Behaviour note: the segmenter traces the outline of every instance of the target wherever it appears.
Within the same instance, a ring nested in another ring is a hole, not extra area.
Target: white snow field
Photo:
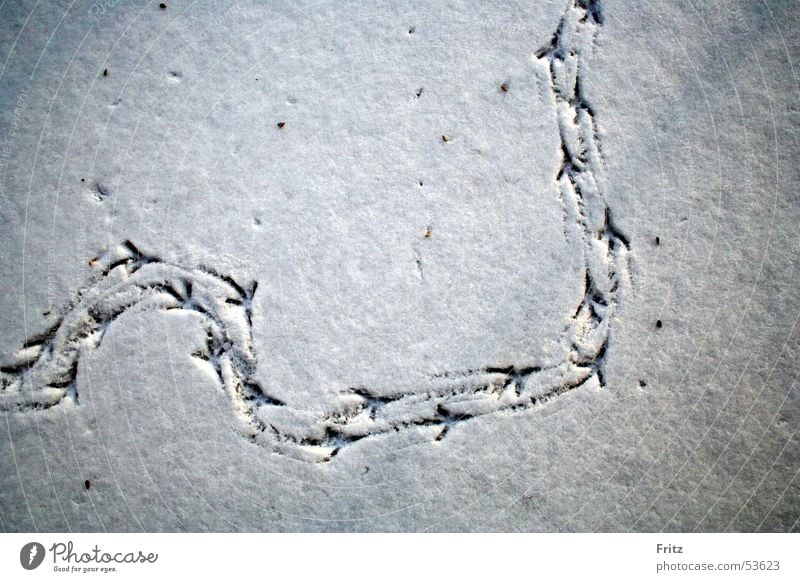
[[[798,261],[800,86],[796,75],[800,22],[796,3],[771,1],[642,3],[629,0],[310,2],[23,1],[0,3],[0,416],[0,531],[797,531],[800,527]]]

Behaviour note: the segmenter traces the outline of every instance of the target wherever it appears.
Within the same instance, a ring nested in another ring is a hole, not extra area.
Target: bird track
[[[583,296],[564,328],[561,339],[565,356],[560,364],[550,367],[487,366],[479,369],[446,372],[432,376],[422,392],[382,395],[362,385],[341,392],[341,405],[309,423],[292,422],[305,414],[268,395],[254,378],[259,360],[252,336],[253,299],[258,283],[242,286],[232,278],[205,267],[189,269],[143,253],[128,240],[90,262],[99,273],[80,289],[51,328],[25,341],[22,347],[0,371],[0,410],[19,413],[44,410],[69,399],[79,404],[78,364],[83,353],[98,348],[108,328],[123,312],[187,310],[197,313],[206,333],[205,343],[191,355],[211,367],[232,404],[240,433],[257,445],[304,461],[321,462],[328,461],[346,446],[363,439],[428,426],[430,441],[441,441],[453,427],[472,418],[494,413],[530,410],[596,379],[596,386],[605,387],[605,367],[610,323],[617,308],[617,298],[622,282],[628,277],[629,241],[615,226],[600,186],[602,159],[595,112],[582,91],[586,62],[603,19],[597,1],[573,0],[567,7],[550,42],[535,53],[555,104],[562,156],[553,181],[564,213],[564,235],[577,241],[584,263]]]

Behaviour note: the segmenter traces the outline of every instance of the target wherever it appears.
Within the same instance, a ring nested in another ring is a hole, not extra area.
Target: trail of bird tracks
[[[550,42],[534,54],[549,84],[556,109],[562,153],[560,166],[555,169],[554,188],[562,204],[565,236],[574,242],[584,260],[584,295],[571,318],[567,320],[561,337],[565,358],[554,367],[492,367],[448,372],[431,376],[429,384],[412,393],[380,395],[365,386],[355,386],[341,393],[338,409],[319,414],[293,409],[264,391],[254,378],[260,357],[252,339],[253,301],[258,283],[244,285],[207,267],[187,269],[142,252],[128,240],[91,261],[99,273],[79,290],[51,328],[29,339],[0,370],[0,409],[12,414],[45,410],[68,399],[80,403],[78,372],[81,355],[98,347],[108,329],[124,312],[152,310],[188,310],[196,313],[206,333],[206,341],[191,355],[213,370],[231,402],[240,433],[259,446],[306,461],[321,462],[330,460],[344,447],[366,438],[420,427],[431,441],[441,441],[455,425],[486,414],[528,410],[590,382],[605,386],[604,370],[610,327],[617,305],[617,296],[626,277],[630,243],[615,227],[601,188],[602,158],[595,111],[583,92],[583,77],[603,19],[597,2],[574,0],[566,9]]]

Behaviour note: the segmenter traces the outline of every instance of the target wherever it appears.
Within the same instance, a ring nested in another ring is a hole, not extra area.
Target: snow
[[[753,531],[798,529],[797,378],[797,141],[797,12],[776,3],[644,4],[622,0],[435,4],[398,0],[371,7],[356,2],[254,6],[217,2],[156,4],[94,1],[70,7],[19,2],[1,5],[0,156],[2,412],[0,526],[4,531]]]

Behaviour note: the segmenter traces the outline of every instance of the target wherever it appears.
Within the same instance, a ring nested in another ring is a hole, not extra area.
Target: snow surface
[[[175,2],[155,3],[96,0],[68,5],[22,1],[0,4],[0,221],[1,414],[0,527],[5,531],[788,531],[800,528],[798,365],[798,124],[800,88],[795,74],[800,14],[791,3],[582,1],[504,2],[271,3]]]

